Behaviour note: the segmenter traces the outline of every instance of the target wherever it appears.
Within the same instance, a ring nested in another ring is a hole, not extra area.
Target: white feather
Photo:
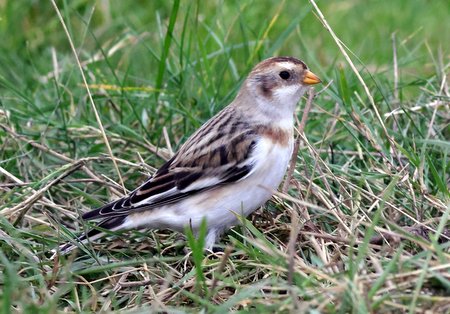
[[[210,187],[220,183],[221,180],[217,177],[207,177],[205,178],[201,178],[196,181],[192,183],[184,189],[179,191],[182,193],[188,192],[190,191],[197,190]]]
[[[169,197],[178,193],[180,193],[179,192],[178,188],[174,187],[162,193],[156,194],[146,198],[139,202],[133,204],[133,207],[138,207],[143,205],[150,204],[160,199],[164,198]]]

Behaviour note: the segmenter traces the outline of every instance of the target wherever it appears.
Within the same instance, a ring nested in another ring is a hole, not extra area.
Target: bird
[[[312,85],[321,83],[319,77],[309,70],[304,62],[294,57],[285,56],[267,58],[257,64],[250,72],[233,101],[204,124],[188,138],[176,153],[142,184],[127,195],[83,214],[81,218],[85,221],[94,221],[97,225],[70,242],[60,245],[53,253],[65,254],[76,248],[78,243],[85,244],[89,241],[93,241],[105,235],[104,230],[114,231],[136,229],[169,229],[183,233],[188,227],[197,236],[202,221],[206,219],[205,249],[212,249],[218,239],[226,230],[239,223],[239,216],[247,216],[263,205],[271,198],[283,179],[293,152],[294,140],[294,116],[297,105],[303,95]]]

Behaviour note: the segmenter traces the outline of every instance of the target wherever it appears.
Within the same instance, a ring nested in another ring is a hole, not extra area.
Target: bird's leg
[[[209,229],[205,239],[205,245],[204,249],[212,251],[214,245],[216,241],[217,235],[217,230],[215,229]]]

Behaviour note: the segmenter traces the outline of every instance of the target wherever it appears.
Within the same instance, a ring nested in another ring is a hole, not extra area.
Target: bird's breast
[[[262,166],[258,169],[253,178],[260,182],[257,184],[272,190],[276,190],[280,184],[285,174],[292,154],[294,141],[292,135],[282,135],[282,137],[276,133],[272,133],[273,136],[265,136],[260,142],[257,149],[258,150],[257,154]]]

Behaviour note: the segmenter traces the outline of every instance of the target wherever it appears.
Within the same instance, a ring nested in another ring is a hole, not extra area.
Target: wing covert
[[[211,143],[202,149],[194,150],[189,146],[189,158],[185,158],[186,146],[191,144],[189,140],[183,145],[179,152],[168,161],[150,178],[139,187],[124,197],[83,215],[83,219],[87,220],[101,218],[127,215],[131,212],[145,210],[177,202],[187,197],[205,190],[212,189],[218,186],[235,182],[241,180],[250,174],[254,168],[256,159],[253,155],[257,142],[257,135],[250,130],[245,130],[232,137],[227,137],[228,143],[225,138]]]

